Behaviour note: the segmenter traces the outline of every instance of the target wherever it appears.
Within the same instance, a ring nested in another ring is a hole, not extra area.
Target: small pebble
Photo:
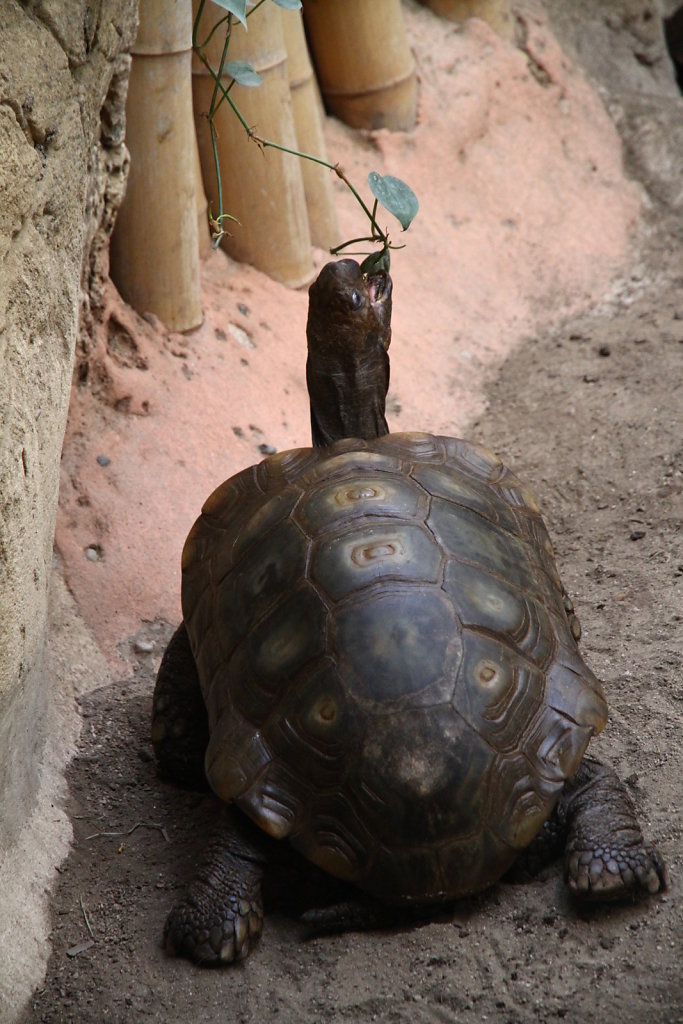
[[[228,326],[228,331],[232,336],[243,348],[254,349],[256,346],[249,334],[237,325],[230,323]]]
[[[71,958],[77,957],[81,953],[87,951],[95,945],[94,940],[86,940],[78,944],[67,949],[66,952],[67,956]]]
[[[99,561],[101,557],[101,554],[96,547],[89,547],[85,549],[85,554],[87,559],[92,562]]]
[[[638,529],[634,530],[630,533],[630,538],[633,542],[639,540],[646,536],[646,531]]]
[[[243,303],[239,302],[237,305],[238,310],[242,315],[247,316],[250,311],[248,306]]]
[[[272,455],[277,452],[277,448],[269,444],[265,443],[261,443],[258,447],[259,452],[265,455]]]
[[[111,459],[107,455],[99,454],[96,460],[99,465],[103,467],[110,465]]]
[[[609,345],[605,344],[600,346],[598,350],[598,354],[602,357],[608,357],[612,354]]]
[[[151,653],[154,649],[154,644],[152,641],[139,639],[134,642],[134,648],[137,652],[142,653]]]

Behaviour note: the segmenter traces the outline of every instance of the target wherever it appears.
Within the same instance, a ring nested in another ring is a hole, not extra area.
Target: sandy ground
[[[383,134],[359,141],[331,122],[327,143],[347,167],[384,170],[408,179],[423,200],[420,216],[396,259],[391,426],[462,433],[499,451],[531,486],[544,508],[563,577],[583,623],[586,657],[605,682],[612,720],[594,748],[627,779],[646,829],[668,860],[672,887],[644,904],[581,910],[566,897],[558,867],[525,886],[500,885],[420,928],[306,939],[294,913],[271,913],[259,948],[245,966],[208,972],[166,957],[158,944],[165,915],[184,884],[205,833],[209,797],[165,786],[156,779],[149,739],[150,696],[158,660],[178,614],[178,561],[181,542],[204,497],[221,478],[259,458],[259,444],[285,448],[307,441],[307,407],[303,385],[305,299],[215,255],[205,268],[206,324],[185,339],[135,319],[113,300],[108,328],[92,355],[90,387],[75,393],[65,454],[58,548],[70,594],[55,586],[54,636],[64,666],[72,642],[82,733],[61,803],[73,824],[73,843],[52,887],[49,965],[22,1022],[235,1020],[241,1022],[490,1021],[511,1024],[551,1021],[683,1022],[680,874],[682,590],[681,509],[683,305],[682,232],[666,191],[670,146],[656,162],[642,140],[628,97],[603,95],[625,139],[635,182],[621,172],[620,141],[599,97],[561,52],[543,23],[528,15],[526,54],[498,42],[480,24],[444,36],[428,12],[407,5],[422,81],[420,126],[413,141]],[[87,675],[84,629],[101,652]],[[340,196],[342,230],[354,228]]]

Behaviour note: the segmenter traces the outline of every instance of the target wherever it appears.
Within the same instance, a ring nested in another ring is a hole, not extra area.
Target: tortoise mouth
[[[392,288],[392,282],[389,274],[384,271],[381,271],[367,276],[366,280],[368,295],[372,305],[376,305],[384,303],[391,296]]]

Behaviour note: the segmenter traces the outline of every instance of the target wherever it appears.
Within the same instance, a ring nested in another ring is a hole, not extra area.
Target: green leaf
[[[408,185],[400,179],[389,175],[383,176],[373,171],[368,176],[369,186],[373,194],[380,204],[397,218],[403,230],[407,229],[418,212],[419,204],[416,195]]]
[[[273,0],[277,5],[285,9],[292,10],[298,10],[302,8],[301,0]]]
[[[246,13],[247,0],[213,0],[213,3],[232,14],[247,28]]]
[[[234,79],[239,84],[244,86],[253,87],[259,86],[262,82],[262,78],[249,62],[238,60],[226,62],[224,69],[225,73]]]
[[[389,274],[390,266],[390,254],[388,249],[383,249],[367,256],[360,265],[360,269],[361,273],[370,276],[381,271]]]

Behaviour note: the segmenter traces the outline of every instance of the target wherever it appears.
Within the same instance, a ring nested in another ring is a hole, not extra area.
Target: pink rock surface
[[[460,30],[415,5],[406,6],[406,20],[420,75],[419,123],[413,133],[357,133],[330,119],[327,124],[328,152],[363,193],[369,170],[396,175],[410,183],[420,199],[420,213],[405,237],[388,214],[393,240],[407,245],[393,256],[394,302],[391,391],[387,414],[393,429],[424,429],[458,435],[485,409],[484,385],[518,341],[601,298],[628,257],[630,233],[640,214],[639,192],[624,176],[619,138],[597,94],[566,58],[538,15],[527,13],[525,51],[498,39],[483,22],[471,21]],[[307,298],[216,252],[203,264],[204,325],[187,336],[168,333],[159,322],[138,319],[111,290],[107,317],[96,336],[87,381],[74,387],[64,454],[57,542],[67,582],[88,625],[115,668],[121,668],[129,640],[146,621],[178,621],[182,543],[206,496],[226,477],[261,458],[260,443],[282,449],[309,444],[308,404],[304,381]],[[335,192],[343,237],[366,233],[366,224],[340,181]],[[329,257],[317,251],[318,267]]]

